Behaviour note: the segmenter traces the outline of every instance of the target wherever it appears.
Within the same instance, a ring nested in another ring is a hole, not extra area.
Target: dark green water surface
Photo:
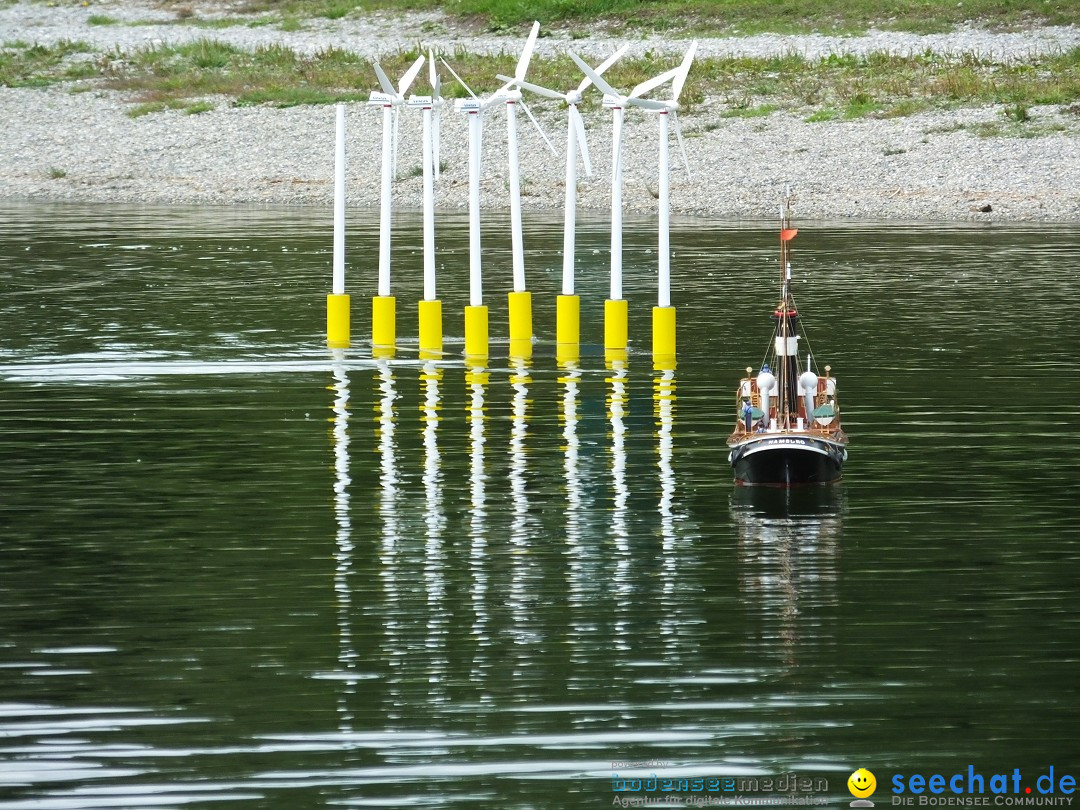
[[[0,808],[316,807],[609,808],[619,798],[665,794],[616,792],[620,779],[811,776],[828,782],[815,796],[846,807],[848,774],[863,766],[878,776],[877,806],[890,805],[893,774],[1022,773],[1021,792],[1043,773],[1080,775],[1080,529],[1080,370],[1074,349],[1080,274],[1073,228],[798,223],[795,291],[816,356],[838,376],[851,454],[842,485],[808,494],[735,490],[725,456],[738,377],[765,356],[777,275],[775,226],[683,219],[673,223],[673,297],[680,325],[677,369],[652,370],[648,312],[655,299],[654,222],[627,221],[626,266],[632,345],[626,368],[606,368],[600,345],[607,284],[607,222],[585,219],[577,239],[583,346],[579,365],[559,367],[552,342],[561,271],[561,219],[526,217],[526,267],[539,341],[531,365],[507,361],[505,315],[511,270],[505,218],[485,220],[485,293],[491,307],[492,359],[484,370],[467,369],[459,356],[467,285],[466,220],[456,213],[439,218],[439,283],[448,337],[445,362],[416,359],[415,303],[421,292],[418,217],[397,217],[394,278],[401,346],[393,360],[374,361],[367,346],[377,250],[377,212],[350,215],[348,287],[353,296],[354,348],[331,354],[323,343],[331,241],[329,212],[308,210],[150,209],[5,204],[0,210]],[[687,791],[673,807],[724,794]]]

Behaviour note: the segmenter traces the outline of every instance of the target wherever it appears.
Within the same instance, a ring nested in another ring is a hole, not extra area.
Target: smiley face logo
[[[858,798],[865,798],[871,796],[874,792],[876,788],[876,779],[872,773],[864,768],[860,768],[851,774],[848,780],[848,788],[852,795]]]

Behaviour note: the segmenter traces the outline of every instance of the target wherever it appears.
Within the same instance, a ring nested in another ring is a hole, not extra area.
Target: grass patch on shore
[[[1080,47],[1067,52],[1037,56],[1023,62],[1002,62],[969,53],[900,55],[880,52],[864,56],[834,55],[812,60],[794,52],[767,58],[702,58],[695,62],[681,100],[688,109],[711,99],[722,114],[732,117],[764,117],[775,111],[791,110],[811,121],[911,115],[926,110],[981,104],[1003,104],[1016,111],[1039,105],[1074,105],[1080,102]],[[134,93],[144,105],[225,95],[239,103],[284,106],[366,100],[378,82],[366,58],[334,46],[309,55],[278,44],[252,50],[205,38],[189,43],[148,47],[130,51],[93,52],[85,43],[65,42],[49,47],[16,42],[0,47],[0,85],[36,86],[96,76],[105,87]],[[495,73],[512,74],[517,55],[477,55],[461,49],[445,57],[478,94],[496,88]],[[675,65],[679,57],[646,51],[643,55],[618,62],[606,76],[615,87],[628,88]],[[528,79],[551,88],[571,87],[580,81],[576,66],[562,54],[554,58],[533,58]],[[391,76],[400,76],[425,47],[417,47],[382,56],[381,63]],[[463,97],[467,93],[441,68],[444,96]],[[427,93],[427,70],[422,71],[412,90]],[[588,93],[585,107],[599,108],[600,93]]]
[[[67,40],[62,40],[55,45],[47,46],[17,41],[5,43],[0,48],[0,86],[13,87],[26,87],[45,86],[61,81],[84,78],[100,74],[92,60],[74,60],[72,56],[94,53],[93,47],[84,42]]]
[[[444,0],[247,0],[241,10],[247,13],[278,13],[295,17],[320,17],[336,19],[353,13],[440,10],[452,16],[476,21],[491,31],[527,26],[534,20],[568,27],[597,26],[597,22],[612,29],[712,32],[748,34],[764,32],[789,33],[812,31],[855,33],[874,27],[923,33],[944,32],[970,20],[996,27],[1023,27],[1035,24],[1080,25],[1080,5],[1072,0],[895,0],[886,5],[866,0],[832,0],[826,3],[779,3],[774,0],[666,0],[662,3],[645,3],[635,0]]]

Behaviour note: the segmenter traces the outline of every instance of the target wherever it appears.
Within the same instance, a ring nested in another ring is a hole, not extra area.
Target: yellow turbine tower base
[[[580,342],[580,298],[576,295],[558,295],[557,300],[557,327],[556,341],[559,346],[567,346],[572,345],[577,347]],[[575,347],[574,354],[578,353]]]
[[[436,359],[442,355],[443,339],[442,316],[442,305],[440,300],[421,300],[418,304],[419,344],[419,351],[422,359]]]
[[[467,306],[464,311],[465,325],[465,354],[467,358],[486,359],[489,353],[488,317],[488,308],[484,306]]]
[[[392,296],[377,296],[372,298],[372,348],[391,349],[395,346],[396,338],[396,299]]]
[[[674,359],[676,352],[676,308],[670,307],[654,307],[652,311],[653,319],[653,339],[652,350],[654,362],[662,358],[669,358]]]
[[[510,342],[519,341],[531,341],[533,336],[532,319],[532,300],[531,293],[526,291],[508,293],[509,333]]]
[[[628,343],[628,302],[623,299],[606,299],[605,304],[605,341],[604,345],[606,350],[626,350]]]
[[[350,343],[350,296],[346,294],[329,294],[327,298],[327,344],[333,348],[347,348]]]

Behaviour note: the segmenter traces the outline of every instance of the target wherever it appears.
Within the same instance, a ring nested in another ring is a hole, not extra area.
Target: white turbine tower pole
[[[420,55],[404,74],[395,88],[378,62],[372,62],[382,90],[371,94],[369,104],[382,107],[383,130],[380,229],[380,242],[377,295],[372,302],[372,347],[393,348],[396,337],[396,303],[390,292],[391,258],[392,186],[396,153],[396,134],[399,108],[406,103],[404,94],[422,67],[425,57]]]
[[[470,270],[470,306],[478,307],[482,305],[482,277],[480,217],[480,185],[482,120],[480,103],[476,100],[472,109],[462,106],[469,116],[469,216]]]
[[[431,157],[434,175],[434,179],[438,181],[440,174],[440,123],[442,108],[445,104],[441,95],[441,79],[438,75],[433,50],[429,50],[429,78],[432,90],[432,153]]]
[[[385,104],[382,115],[383,123],[381,192],[380,229],[380,244],[377,292],[379,296],[390,296],[391,246],[393,157],[392,152],[392,105]]]
[[[658,164],[659,173],[658,188],[658,206],[659,210],[658,239],[658,307],[670,307],[670,224],[669,201],[669,152],[668,147],[669,127],[668,110],[661,110],[659,116],[660,142]]]
[[[442,303],[437,299],[434,206],[434,182],[438,172],[438,119],[443,102],[440,93],[441,83],[438,75],[433,51],[429,50],[429,76],[432,94],[428,96],[410,96],[408,104],[411,108],[420,109],[422,114],[423,233],[423,298],[418,304],[419,348],[421,358],[434,359],[441,356],[443,343],[442,320]]]
[[[622,300],[622,189],[623,185],[622,164],[622,135],[624,119],[624,107],[621,105],[612,107],[613,118],[612,133],[612,170],[610,260],[610,299]]]
[[[334,212],[333,271],[332,294],[341,295],[345,293],[345,184],[346,166],[345,143],[345,105],[340,103],[336,105],[335,183]]]
[[[435,253],[434,204],[433,127],[433,107],[429,105],[423,108],[422,156],[423,162],[423,245],[424,249],[423,278],[424,300],[436,300]]]

